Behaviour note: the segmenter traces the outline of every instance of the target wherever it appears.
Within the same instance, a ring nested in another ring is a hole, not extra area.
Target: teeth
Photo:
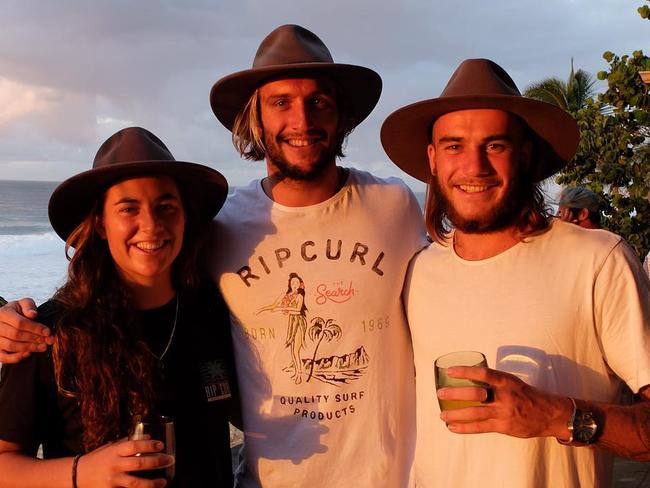
[[[153,251],[159,249],[164,246],[164,241],[160,240],[162,241],[144,241],[136,243],[135,246],[139,249],[145,251]]]
[[[468,193],[474,193],[486,191],[489,187],[486,185],[459,185],[459,188],[464,191]]]
[[[314,140],[310,139],[288,139],[286,142],[290,145],[294,147],[304,147],[310,145],[314,143]]]

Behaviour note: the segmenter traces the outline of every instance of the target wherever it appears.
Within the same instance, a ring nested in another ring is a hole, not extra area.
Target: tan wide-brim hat
[[[283,25],[271,32],[261,43],[254,58],[252,68],[228,75],[215,82],[210,94],[210,104],[215,115],[224,126],[231,131],[237,115],[243,108],[254,91],[267,81],[283,77],[322,76],[335,80],[341,87],[351,108],[353,118],[352,125],[356,126],[369,115],[377,103],[381,94],[382,84],[381,78],[375,71],[361,66],[335,63],[328,49],[321,39],[305,28],[295,25]]]
[[[430,173],[427,147],[431,140],[431,130],[436,119],[445,113],[471,109],[496,109],[513,113],[522,119],[534,133],[536,168],[535,180],[540,181],[558,172],[575,154],[580,137],[576,120],[568,113],[554,105],[522,96],[514,82],[504,69],[492,61],[485,59],[470,59],[462,62],[450,79],[440,97],[411,104],[397,110],[388,116],[381,127],[381,141],[385,151],[391,160],[406,173],[424,182],[429,182]]]
[[[193,200],[193,208],[198,209],[197,221],[207,224],[217,213],[224,203],[228,190],[226,179],[217,171],[204,165],[189,162],[177,161],[161,140],[148,130],[138,127],[130,127],[119,131],[106,140],[99,149],[94,160],[92,169],[76,175],[62,182],[54,191],[49,201],[48,213],[51,224],[55,231],[63,240],[67,240],[72,231],[85,219],[95,202],[111,186],[126,179],[147,176],[170,176],[187,188],[184,198]]]

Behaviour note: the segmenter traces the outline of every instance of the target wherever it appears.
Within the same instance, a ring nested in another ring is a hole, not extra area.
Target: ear
[[[427,152],[429,163],[430,171],[432,175],[436,175],[436,151],[434,146],[431,142],[427,147]]]
[[[94,226],[95,230],[99,235],[102,239],[106,240],[106,233],[104,225],[102,216],[98,215],[95,219],[95,223]]]
[[[587,220],[587,219],[589,215],[589,210],[586,208],[581,208],[578,214],[577,219],[578,221],[582,221]]]

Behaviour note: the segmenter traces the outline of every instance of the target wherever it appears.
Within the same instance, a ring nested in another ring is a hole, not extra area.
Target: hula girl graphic
[[[277,312],[281,312],[288,315],[288,322],[287,335],[285,343],[285,347],[290,348],[291,356],[291,366],[294,370],[292,377],[297,385],[302,382],[303,368],[303,361],[300,355],[300,351],[304,348],[306,337],[307,323],[306,314],[307,308],[305,304],[305,284],[301,277],[296,273],[290,273],[286,292],[282,295],[272,304],[258,310],[258,314],[265,311]]]
[[[303,378],[307,384],[313,379],[336,386],[348,383],[361,377],[365,372],[370,360],[362,344],[349,354],[317,357],[321,344],[339,340],[343,334],[343,330],[336,319],[325,319],[321,317],[312,317],[309,326],[307,318],[307,308],[305,302],[305,282],[296,272],[289,273],[287,289],[272,304],[258,309],[257,314],[264,312],[280,312],[288,316],[287,332],[285,347],[290,349],[291,361],[288,367],[282,369],[292,373],[291,377],[296,384],[303,383]],[[307,348],[314,352],[303,359],[300,352]]]

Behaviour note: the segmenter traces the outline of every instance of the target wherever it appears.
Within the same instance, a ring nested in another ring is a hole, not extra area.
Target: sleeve
[[[0,371],[0,439],[21,445],[26,452],[35,453],[40,443],[36,419],[36,412],[39,395],[38,389],[39,363],[44,353],[33,355],[19,363],[3,365]]]
[[[197,355],[201,392],[198,405],[193,409],[192,417],[193,455],[188,461],[190,487],[233,486],[228,420],[233,394],[233,378],[229,315],[217,287],[210,283],[200,294],[202,320],[196,323],[204,324],[197,329],[199,336]]]
[[[650,281],[645,273],[637,256],[622,239],[609,254],[596,278],[594,289],[594,306],[596,326],[598,330],[606,362],[616,375],[628,384],[635,393],[644,386],[650,384]]]
[[[230,318],[229,313],[221,294],[216,286],[212,283],[203,291],[202,298],[209,324],[203,331],[202,351],[200,356],[203,361],[201,365],[202,376],[208,397],[208,402],[223,399],[231,399],[233,391],[236,387],[230,328]],[[212,399],[208,391],[211,386]]]

